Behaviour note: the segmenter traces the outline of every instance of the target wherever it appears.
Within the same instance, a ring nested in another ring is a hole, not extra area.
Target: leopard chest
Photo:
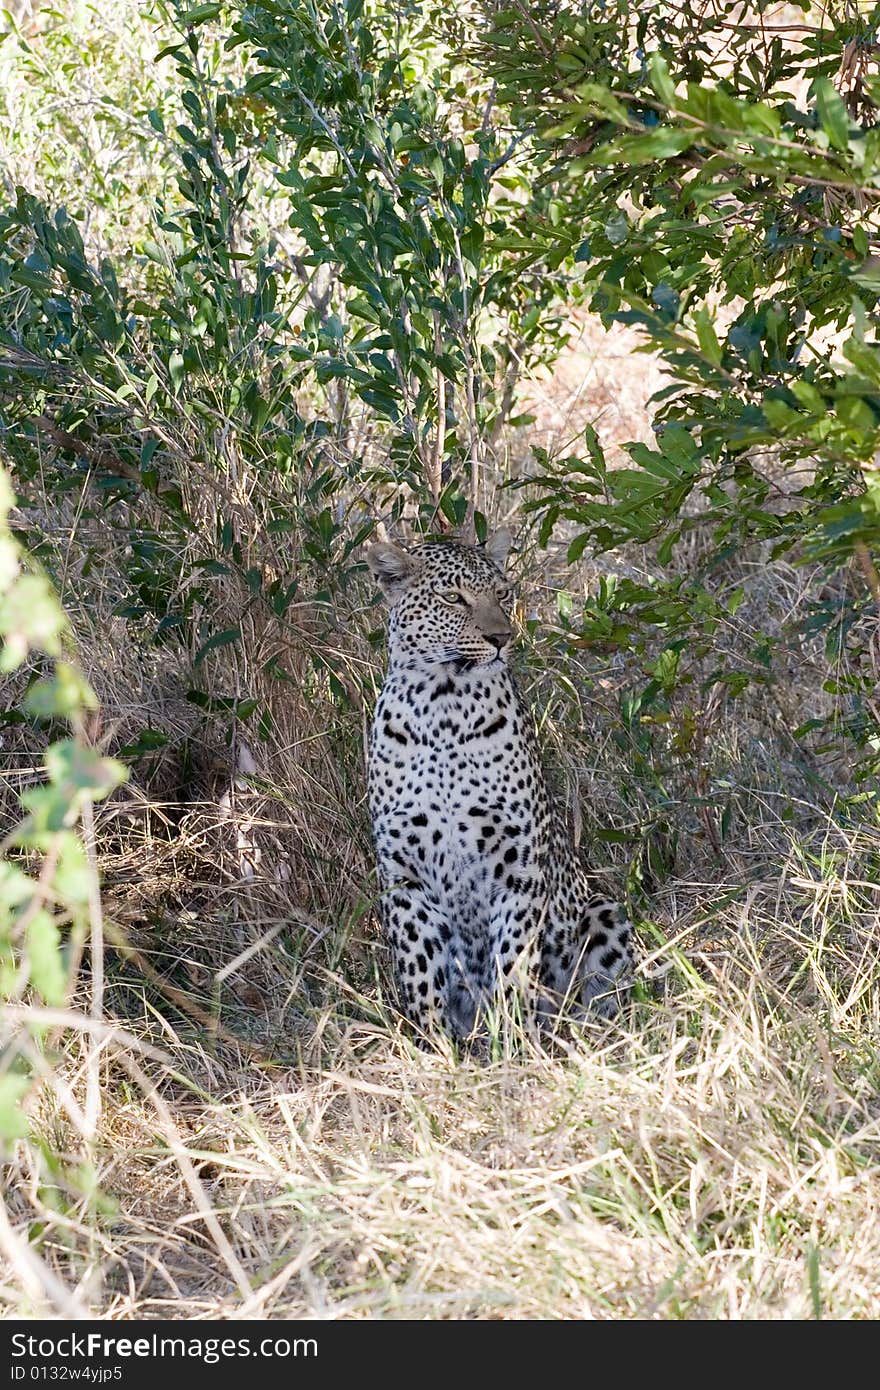
[[[382,876],[405,875],[425,884],[434,896],[455,906],[466,899],[472,916],[477,902],[480,914],[490,911],[498,864],[527,864],[532,856],[543,784],[523,713],[515,697],[508,672],[503,668],[492,681],[447,673],[432,681],[388,679],[377,708],[370,745],[370,808]]]

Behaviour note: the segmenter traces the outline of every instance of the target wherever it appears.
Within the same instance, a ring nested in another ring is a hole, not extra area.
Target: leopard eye
[[[509,604],[513,598],[513,590],[509,588],[504,588],[495,592],[499,603],[503,605]]]
[[[439,589],[435,592],[446,602],[450,604],[467,604],[464,597],[458,590],[441,590]]]

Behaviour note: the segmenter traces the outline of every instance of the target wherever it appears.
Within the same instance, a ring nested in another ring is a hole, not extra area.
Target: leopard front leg
[[[576,1013],[610,1019],[615,1017],[627,995],[633,963],[632,925],[619,903],[595,896],[572,920],[567,913],[547,928],[542,948],[541,973],[542,984],[556,1002],[557,1009],[570,1003]]]
[[[507,879],[506,892],[493,904],[491,938],[491,959],[492,977],[489,988],[496,998],[516,993],[520,1004],[523,1021],[528,1029],[535,1025],[538,1009],[538,987],[547,907],[539,875],[527,875]]]
[[[413,882],[397,883],[384,894],[382,905],[383,925],[391,948],[394,978],[401,1009],[415,1028],[425,1035],[452,1031],[449,1004],[450,983],[448,959],[448,948],[451,932],[441,912],[421,887]]]
[[[633,928],[623,908],[616,901],[595,898],[588,905],[582,929],[584,945],[581,969],[578,975],[580,1005],[584,1010],[605,1019],[613,1019],[629,994],[634,961],[632,941]]]

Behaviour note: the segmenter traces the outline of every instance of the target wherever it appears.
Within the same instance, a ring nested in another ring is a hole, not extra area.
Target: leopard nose
[[[486,641],[495,646],[499,653],[510,640],[512,633],[511,628],[500,630],[484,634]]]

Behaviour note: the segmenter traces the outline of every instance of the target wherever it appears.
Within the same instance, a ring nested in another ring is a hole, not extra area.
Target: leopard
[[[513,995],[525,1004],[522,1014],[540,1029],[564,1016],[613,1020],[628,995],[633,963],[633,926],[620,904],[602,894],[582,863],[543,769],[535,726],[509,663],[515,635],[512,583],[506,570],[513,537],[503,529],[479,544],[444,537],[407,546],[384,540],[371,544],[364,559],[389,608],[387,672],[376,703],[368,743],[368,799],[378,875],[381,924],[389,947],[400,1010],[421,1037],[444,1035],[460,1042],[477,1037],[499,999]]]

